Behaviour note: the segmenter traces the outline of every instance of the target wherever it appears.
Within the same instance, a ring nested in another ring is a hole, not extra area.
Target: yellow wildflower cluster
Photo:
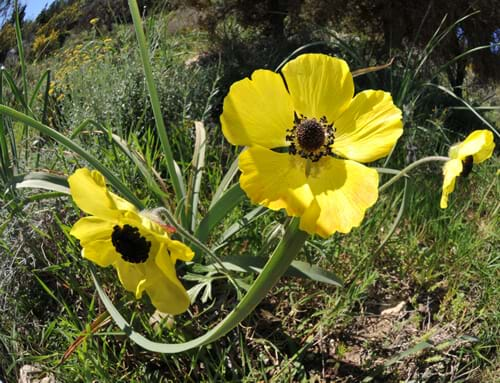
[[[61,65],[56,71],[55,75],[57,80],[64,82],[68,75],[74,72],[81,70],[82,66],[89,70],[89,66],[94,66],[104,61],[108,53],[112,51],[113,47],[112,44],[113,40],[110,38],[106,38],[102,40],[94,40],[86,44],[78,44],[71,48],[64,49],[55,55]]]
[[[60,32],[56,30],[52,30],[47,34],[40,34],[36,36],[33,42],[32,47],[34,53],[38,55],[42,55],[58,47],[59,41]]]

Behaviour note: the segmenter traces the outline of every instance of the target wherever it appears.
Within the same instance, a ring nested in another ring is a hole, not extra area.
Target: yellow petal
[[[305,174],[305,160],[299,157],[293,156],[286,153],[277,153],[265,148],[255,146],[248,149],[241,154],[239,158],[239,167],[242,172],[240,179],[240,186],[246,193],[253,203],[259,204],[267,207],[273,210],[286,209],[288,215],[296,216],[302,214],[305,209],[312,202],[313,197],[309,188]]]
[[[137,213],[138,211],[136,207],[131,203],[119,196],[113,193],[108,191],[108,193],[110,197],[113,201],[117,209],[123,211],[132,211]]]
[[[462,161],[459,159],[453,159],[446,162],[443,168],[443,174],[444,176],[442,190],[442,194],[440,202],[440,208],[448,208],[448,197],[450,193],[452,193],[455,187],[456,178],[460,175],[463,169]]]
[[[194,252],[187,246],[181,242],[176,240],[172,240],[168,239],[165,243],[167,249],[172,261],[175,265],[176,260],[187,261],[191,261],[194,256]]]
[[[293,109],[290,97],[286,90],[283,80],[279,74],[266,70],[257,70],[252,75],[252,79],[246,78],[233,84],[224,100],[223,111],[221,118],[222,131],[228,141],[234,145],[250,146],[255,144],[270,148],[285,146],[286,129],[293,128]]]
[[[137,300],[140,298],[144,289],[144,284],[146,283],[147,273],[148,267],[154,266],[154,261],[149,263],[149,259],[145,264],[136,264],[127,262],[119,258],[115,264],[117,271],[119,279],[121,283],[127,291],[133,292]],[[148,265],[150,263],[153,265]]]
[[[186,311],[190,303],[189,297],[185,289],[176,276],[175,267],[173,262],[165,251],[161,251],[156,258],[156,263],[158,267],[151,269],[148,274],[148,278],[146,286],[146,291],[150,298],[152,303],[159,311],[175,315]]]
[[[326,238],[335,232],[348,233],[352,228],[360,225],[364,217],[365,211],[375,203],[378,197],[378,171],[352,161],[329,158],[323,158],[316,166],[317,172],[311,174],[308,181],[314,196],[314,201],[301,217],[300,228],[310,234],[317,234]]]
[[[88,242],[83,245],[82,254],[83,258],[87,259],[95,263],[101,267],[106,267],[115,263],[120,257],[113,246],[110,238],[106,239],[96,240]]]
[[[468,156],[473,156],[473,162],[477,164],[491,157],[495,146],[493,134],[490,130],[479,130],[473,132],[462,142],[451,147],[449,153],[451,158],[464,160]]]
[[[97,217],[91,216],[89,217],[84,217],[78,220],[73,226],[70,232],[71,235],[77,238],[82,242],[87,242],[95,240],[105,240],[103,239],[111,240],[111,236],[113,229],[114,223],[108,220],[104,220]]]
[[[346,158],[360,162],[370,162],[387,155],[403,132],[401,116],[401,111],[394,105],[390,94],[382,91],[367,90],[359,93],[352,101],[347,109],[335,123],[335,140],[332,148],[334,152]]]
[[[282,70],[292,99],[294,108],[297,113],[309,118],[321,119],[323,116],[327,117],[329,123],[333,123],[347,107],[353,96],[354,92],[354,83],[348,66],[345,61],[322,54],[304,54],[286,64]]]
[[[67,178],[70,187],[70,191],[73,199],[80,209],[87,213],[104,219],[115,220],[119,217],[120,213],[117,209],[114,201],[107,191],[105,180],[101,173],[95,170],[91,171],[86,168],[76,169],[74,174]]]

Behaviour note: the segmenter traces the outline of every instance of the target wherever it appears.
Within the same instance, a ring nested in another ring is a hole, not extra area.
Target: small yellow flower
[[[95,17],[97,18],[93,18],[89,21],[91,25],[95,26],[99,21],[99,18]]]
[[[361,164],[376,160],[388,154],[402,133],[401,111],[394,105],[390,94],[382,91],[368,90],[359,93],[354,97],[354,85],[352,75],[345,61],[320,54],[304,54],[283,66],[282,75],[268,70],[258,70],[253,73],[251,79],[247,78],[233,84],[224,101],[221,122],[223,133],[231,144],[249,147],[239,156],[240,185],[252,201],[274,210],[285,209],[289,216],[300,216],[300,229],[326,237],[337,231],[347,233],[354,227],[359,226],[367,209],[375,203],[378,197],[378,172]]]
[[[454,191],[457,176],[467,176],[471,171],[473,164],[478,164],[491,157],[495,145],[492,132],[488,130],[479,130],[471,133],[464,141],[454,145],[450,148],[449,153],[450,160],[446,162],[443,168],[443,173],[444,177],[440,205],[441,208],[447,208],[448,204],[448,195]]]
[[[159,224],[139,212],[132,204],[107,190],[104,177],[98,172],[84,168],[78,170],[68,178],[71,194],[76,204],[85,212],[92,215],[78,220],[69,233],[79,239],[82,247],[82,256],[102,267],[113,266],[117,271],[119,279],[126,290],[134,293],[138,300],[146,290],[153,305],[161,312],[172,314],[180,314],[188,308],[190,301],[186,291],[176,276],[175,266],[176,260],[189,261],[193,256],[192,250],[181,242],[170,239],[166,230]]]
[[[102,41],[106,44],[107,44],[111,43],[113,40],[112,38],[107,38]]]

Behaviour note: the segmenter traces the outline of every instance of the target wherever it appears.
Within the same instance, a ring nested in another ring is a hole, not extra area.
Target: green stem
[[[414,162],[403,169],[399,173],[393,177],[383,185],[379,187],[379,193],[381,193],[386,190],[386,189],[408,173],[415,168],[427,162],[440,161],[447,162],[450,158],[442,156],[428,156],[430,157],[425,157]]]
[[[175,193],[177,204],[183,200],[185,194],[177,174],[171,148],[167,134],[166,128],[161,111],[159,98],[153,76],[151,63],[149,59],[149,53],[143,28],[141,18],[136,0],[128,0],[128,3],[133,21],[144,71],[147,86],[155,120],[157,130],[160,140],[163,152],[165,156],[167,168]]]
[[[182,352],[208,344],[222,337],[235,327],[251,313],[278,281],[285,272],[308,238],[308,234],[299,230],[299,218],[292,218],[284,236],[274,251],[261,273],[254,282],[247,293],[229,315],[217,325],[202,336],[187,342],[178,344],[168,344],[151,341],[133,330],[129,324],[117,310],[102,289],[93,275],[94,282],[101,299],[116,323],[132,340],[147,350],[155,352],[172,354]]]

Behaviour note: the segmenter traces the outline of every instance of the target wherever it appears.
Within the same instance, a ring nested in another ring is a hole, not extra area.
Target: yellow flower
[[[144,291],[148,294],[153,305],[161,312],[172,314],[183,313],[188,307],[190,302],[186,291],[176,276],[175,265],[177,259],[187,261],[192,260],[193,254],[190,248],[178,241],[170,239],[168,233],[160,225],[139,212],[132,204],[107,190],[104,177],[98,172],[84,168],[78,170],[68,178],[71,194],[76,204],[85,212],[92,215],[79,219],[69,233],[79,239],[82,247],[82,256],[102,267],[112,266],[116,268],[119,279],[125,289],[134,293],[138,300]]]
[[[448,204],[448,195],[453,192],[455,185],[456,177],[461,176],[467,176],[471,171],[473,164],[477,164],[482,162],[491,157],[495,145],[492,132],[488,130],[479,130],[471,133],[464,141],[454,145],[450,148],[449,153],[450,160],[446,162],[443,168],[443,173],[444,177],[440,205],[441,208],[447,208]]]
[[[300,229],[326,237],[337,231],[345,234],[361,223],[366,209],[373,205],[378,197],[378,172],[359,163],[373,161],[387,155],[402,133],[401,111],[394,105],[390,94],[382,91],[368,90],[358,93],[354,98],[354,84],[348,65],[342,60],[319,54],[305,54],[287,63],[280,74],[267,70],[256,70],[251,77],[234,83],[224,101],[221,123],[223,132],[230,143],[249,147],[239,156],[240,182],[242,188],[253,202],[275,210],[284,208],[289,216],[300,216]]]
[[[99,20],[99,18],[95,17],[97,18],[93,18],[89,21],[91,25],[95,26],[98,22]]]

